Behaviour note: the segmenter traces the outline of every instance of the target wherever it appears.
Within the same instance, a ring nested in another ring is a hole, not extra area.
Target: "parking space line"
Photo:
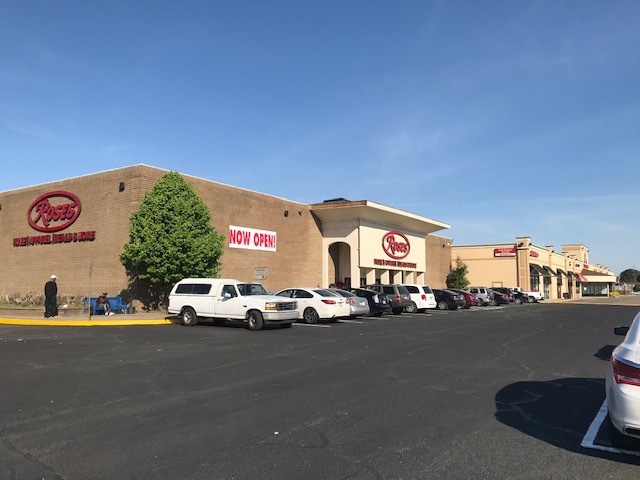
[[[593,449],[613,453],[631,455],[640,457],[640,452],[636,451],[621,449],[595,444],[594,442],[599,430],[607,416],[608,411],[607,404],[607,400],[605,399],[598,413],[592,422],[581,443],[581,447]]]
[[[364,322],[357,320],[345,319],[341,319],[337,322],[340,323],[353,323],[360,324]]]
[[[312,327],[325,328],[330,328],[330,326],[329,325],[317,324],[296,323],[293,325],[300,326]]]

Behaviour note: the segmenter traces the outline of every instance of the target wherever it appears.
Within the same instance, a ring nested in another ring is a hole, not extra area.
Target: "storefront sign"
[[[377,259],[373,260],[375,266],[382,266],[399,268],[403,268],[416,269],[418,264],[410,262],[404,262],[395,260]]]
[[[494,257],[509,257],[516,256],[516,248],[512,247],[513,248],[498,248],[494,249]]]
[[[44,194],[37,198],[30,206],[27,213],[28,221],[32,228],[41,232],[54,232],[64,230],[73,224],[78,218],[81,212],[81,205],[78,197],[69,192],[63,191],[52,191]]]
[[[410,244],[408,238],[403,233],[396,231],[389,231],[382,237],[382,247],[385,253],[390,257],[394,259],[403,259],[410,253]]]
[[[96,237],[95,230],[76,232],[53,233],[67,229],[77,220],[81,212],[81,204],[78,196],[66,191],[58,190],[42,194],[32,202],[27,211],[27,221],[32,228],[43,233],[39,235],[26,236],[13,238],[13,247],[20,247],[72,243],[94,241]]]
[[[539,253],[535,251],[531,250],[533,251],[530,251],[530,256],[535,258],[539,257]]]
[[[276,251],[277,241],[277,236],[276,232],[261,230],[250,228],[230,225],[228,238],[229,242],[229,247],[235,248],[255,250]]]

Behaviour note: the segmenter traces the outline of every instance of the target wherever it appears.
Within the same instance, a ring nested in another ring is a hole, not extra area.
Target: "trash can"
[[[569,299],[570,297],[570,293],[566,292],[568,293],[563,293],[563,298],[565,299]]]

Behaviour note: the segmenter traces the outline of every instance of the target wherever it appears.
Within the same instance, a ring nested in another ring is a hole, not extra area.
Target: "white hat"
[[[57,277],[54,273],[52,276],[51,274],[51,279],[57,279]]]

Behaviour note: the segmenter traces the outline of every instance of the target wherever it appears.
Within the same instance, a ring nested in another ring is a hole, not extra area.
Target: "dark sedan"
[[[493,290],[491,292],[492,299],[491,302],[492,305],[498,305],[509,304],[509,299],[507,295],[497,291]]]
[[[436,300],[437,308],[440,310],[455,310],[459,308],[464,308],[466,302],[463,296],[453,291],[449,290],[432,289]]]
[[[346,288],[346,290],[356,295],[356,296],[366,298],[368,302],[370,311],[369,316],[380,316],[387,313],[391,313],[392,309],[391,304],[387,296],[376,291],[364,288]]]

